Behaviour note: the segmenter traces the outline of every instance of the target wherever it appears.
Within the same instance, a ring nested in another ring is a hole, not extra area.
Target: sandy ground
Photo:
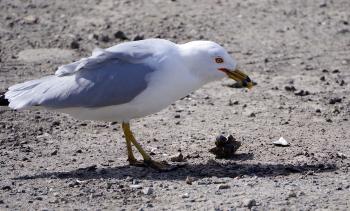
[[[284,0],[237,1],[221,0],[186,1],[182,0],[122,1],[80,0],[73,1],[19,0],[0,0],[0,90],[5,91],[7,87],[13,84],[53,73],[58,66],[88,55],[96,47],[104,48],[128,40],[158,37],[182,43],[192,40],[207,39],[223,44],[258,85],[251,91],[233,88],[230,79],[209,84],[175,103],[159,113],[132,122],[132,127],[139,141],[154,158],[170,161],[170,157],[181,151],[185,158],[184,166],[173,171],[160,173],[152,169],[128,166],[124,141],[119,124],[100,122],[78,121],[67,115],[40,110],[13,111],[6,107],[0,107],[0,210],[71,210],[76,209],[99,210],[246,210],[350,210],[350,122],[350,1],[346,0]],[[233,136],[243,144],[232,159],[217,159],[208,150],[214,146],[215,137],[222,133]],[[271,143],[282,136],[290,143],[290,147],[277,147]]]

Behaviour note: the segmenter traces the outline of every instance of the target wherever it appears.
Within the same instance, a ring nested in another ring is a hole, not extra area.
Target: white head
[[[188,43],[180,45],[181,53],[191,73],[195,75],[205,82],[208,82],[221,79],[227,76],[237,81],[246,87],[250,88],[252,87],[252,83],[248,76],[243,73],[236,68],[237,64],[235,60],[231,57],[223,47],[218,44],[214,42],[208,41],[193,41]]]

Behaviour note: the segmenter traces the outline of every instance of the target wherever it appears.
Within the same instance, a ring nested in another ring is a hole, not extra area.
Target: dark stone
[[[53,124],[52,125],[53,127],[58,126],[60,125],[60,121],[55,121],[51,123]]]
[[[288,91],[292,92],[296,91],[296,88],[293,86],[286,86],[284,87],[286,91]]]
[[[55,150],[51,152],[51,156],[57,155],[58,151],[56,148]]]
[[[329,104],[334,104],[343,102],[342,101],[342,99],[337,97],[335,98],[330,99]]]
[[[310,94],[309,91],[299,90],[301,91],[299,91],[295,93],[293,93],[297,96],[306,96]]]
[[[144,36],[142,35],[139,35],[135,36],[133,40],[136,41],[145,39],[144,38]]]
[[[0,106],[8,106],[9,105],[9,101],[6,99],[5,98],[5,92],[0,92]]]
[[[118,32],[114,33],[114,37],[121,40],[128,40],[128,38],[123,31],[116,31]]]
[[[70,44],[70,48],[73,49],[78,49],[80,46],[81,45],[77,42],[79,41],[73,40]]]
[[[100,35],[100,40],[103,42],[109,42],[110,40],[109,36],[105,34],[101,34],[103,35]]]

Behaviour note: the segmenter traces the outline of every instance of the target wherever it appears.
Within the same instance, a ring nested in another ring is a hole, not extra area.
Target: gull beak
[[[219,68],[219,70],[225,72],[229,78],[230,78],[236,81],[242,85],[242,87],[248,87],[246,88],[251,89],[253,87],[253,83],[251,79],[244,73],[238,69],[232,70],[231,70],[224,68]]]

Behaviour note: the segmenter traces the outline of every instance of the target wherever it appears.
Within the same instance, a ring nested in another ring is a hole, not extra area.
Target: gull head
[[[194,41],[184,44],[180,45],[181,51],[186,64],[191,72],[193,74],[205,82],[215,81],[223,78],[228,77],[240,83],[243,87],[252,88],[253,84],[251,80],[247,75],[237,68],[237,63],[234,58],[230,56],[226,50],[223,47],[216,43],[211,41]]]

